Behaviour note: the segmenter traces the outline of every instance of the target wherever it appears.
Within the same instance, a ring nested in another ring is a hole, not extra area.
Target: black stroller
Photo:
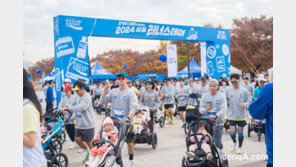
[[[185,122],[184,126],[184,130],[185,134],[188,134],[189,130],[190,123],[193,121],[193,122],[198,119],[198,118],[202,116],[201,115],[199,112],[199,103],[198,99],[200,96],[200,95],[193,93],[189,95],[189,98],[193,99],[195,101],[191,104],[187,104],[186,109]]]
[[[111,146],[103,156],[100,161],[100,163],[97,167],[113,166],[116,160],[118,160],[118,162],[122,167],[123,165],[121,154],[121,150],[124,144],[126,138],[127,132],[128,134],[131,128],[128,128],[128,130],[126,130],[126,127],[131,127],[130,124],[130,122],[125,122],[121,119],[117,117],[110,117],[113,121],[114,126],[118,129],[118,139],[116,143],[114,144],[110,141],[103,139],[96,139],[92,141],[92,145],[94,146],[98,146],[99,147],[107,143],[111,145]],[[99,132],[100,136],[102,136],[103,131],[103,127],[102,126]],[[110,160],[107,160],[112,157],[114,157]]]
[[[151,124],[152,123],[153,128],[151,129],[153,130],[148,133],[148,131],[147,127],[144,127],[142,131],[138,133],[135,134],[135,139],[134,146],[137,142],[137,144],[148,143],[148,145],[152,145],[152,148],[155,149],[156,149],[158,140],[157,139],[157,135],[154,128],[155,122],[150,119],[151,118],[156,118],[155,116],[155,112],[149,109],[150,108],[146,106],[142,106],[141,108],[140,106],[138,110],[141,110],[145,118],[146,118],[146,122]],[[134,129],[139,126],[144,126],[140,124],[142,123],[134,120],[133,124],[134,128],[133,126]]]
[[[221,157],[220,156],[218,151],[214,143],[215,129],[215,124],[216,119],[211,120],[207,117],[202,118],[202,116],[191,123],[189,127],[189,132],[193,131],[193,134],[188,135],[186,138],[186,142],[187,152],[189,152],[189,149],[190,145],[195,144],[190,141],[190,136],[203,135],[200,133],[198,133],[197,126],[199,121],[202,120],[206,120],[209,126],[209,130],[208,128],[207,130],[212,137],[212,139],[207,143],[210,145],[213,157],[214,158],[210,160],[206,159],[206,154],[202,149],[198,149],[194,151],[196,156],[192,158],[187,157],[186,153],[182,160],[182,167],[228,167],[228,160]],[[197,145],[202,144],[196,140]],[[201,148],[200,145],[199,148]]]
[[[255,131],[253,132],[257,133],[258,140],[259,142],[261,141],[261,137],[263,133],[265,136],[265,124],[264,122],[260,120],[256,120],[252,118],[251,123],[248,123],[248,137],[250,137],[250,135],[251,131]]]

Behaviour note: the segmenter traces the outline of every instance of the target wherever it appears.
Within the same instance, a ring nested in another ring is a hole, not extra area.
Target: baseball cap
[[[123,76],[127,78],[128,76],[128,74],[124,72],[119,72],[121,73],[117,74],[117,78],[119,76]]]
[[[74,91],[79,90],[79,87],[76,85],[72,90]]]
[[[219,85],[219,82],[215,79],[211,79],[209,82],[209,84],[213,82],[217,85]]]
[[[267,80],[263,77],[259,77],[258,79],[259,83],[261,81],[266,82]]]
[[[68,78],[67,78],[63,81],[66,82],[71,83],[71,80]]]
[[[64,90],[67,91],[72,90],[72,87],[69,85],[67,85]]]
[[[201,78],[201,81],[206,81],[207,80],[207,76],[206,78],[205,76]]]

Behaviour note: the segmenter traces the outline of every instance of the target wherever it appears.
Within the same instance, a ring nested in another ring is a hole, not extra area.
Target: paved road
[[[185,144],[185,135],[183,130],[181,127],[182,123],[178,118],[175,125],[167,125],[163,128],[158,128],[158,146],[156,150],[153,150],[151,145],[145,144],[137,144],[135,147],[135,167],[176,167],[181,166],[181,161],[186,149]],[[228,155],[229,161],[229,166],[234,167],[253,167],[266,166],[265,158],[266,154],[265,143],[264,139],[260,142],[258,142],[256,134],[253,131],[250,138],[245,137],[243,145],[243,155],[239,156],[235,153],[231,152],[229,148],[232,143],[230,138],[229,133],[224,131],[223,137],[224,151]],[[77,149],[75,150],[70,150],[71,143],[68,139],[64,144],[63,152],[69,157],[70,167],[79,167],[83,166],[81,161],[85,158],[85,153],[77,153]],[[127,152],[127,148],[125,145],[122,150],[123,154],[122,153],[124,164],[127,164],[128,156]],[[96,132],[98,132],[98,128],[101,124],[103,117],[96,115]],[[245,128],[245,136],[247,136],[247,128]]]

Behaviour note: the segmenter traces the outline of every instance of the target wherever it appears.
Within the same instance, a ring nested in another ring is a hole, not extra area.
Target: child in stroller
[[[190,139],[191,142],[194,143],[189,146],[189,152],[187,153],[187,157],[192,158],[196,156],[195,153],[196,150],[199,149],[203,150],[206,154],[207,159],[211,160],[213,157],[209,143],[211,142],[209,141],[213,139],[211,137],[209,134],[206,129],[209,129],[208,126],[207,122],[205,120],[201,120],[198,124],[197,126],[198,134],[194,135],[196,136],[191,136]],[[192,134],[193,134],[193,131],[189,132]]]
[[[214,143],[215,134],[216,118],[212,119],[209,119],[209,117],[200,117],[193,121],[189,124],[189,130],[190,134],[186,137],[186,141],[187,151],[184,156],[182,160],[182,166],[185,167],[228,167],[228,160],[224,157],[222,158],[219,153]]]
[[[106,143],[102,145],[100,146],[102,147],[95,146],[91,149],[89,159],[85,164],[91,167],[96,167],[99,165],[100,161],[100,160],[109,148],[110,147],[110,143]],[[108,117],[104,120],[103,125],[104,132],[103,130],[102,138],[106,140],[110,140],[113,144],[115,144],[118,138],[118,131],[116,127],[115,127],[111,118],[109,117]],[[100,139],[100,134],[98,134],[96,138],[96,139]]]
[[[135,116],[133,122],[133,132],[135,135],[135,140],[134,144],[137,143],[148,143],[149,146],[151,144],[153,149],[156,149],[157,145],[157,135],[155,131],[154,124],[155,126],[154,120],[150,118],[155,116],[154,115],[154,113],[151,109],[152,115],[150,115],[150,110],[148,106],[140,106],[138,109],[138,111]]]

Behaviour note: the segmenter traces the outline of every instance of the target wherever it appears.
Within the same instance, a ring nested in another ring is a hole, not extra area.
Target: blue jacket
[[[265,118],[266,120],[265,130],[266,138],[266,143],[268,159],[267,163],[269,164],[273,164],[273,83],[268,83],[270,84],[267,84],[262,88],[260,93],[256,101],[253,102],[249,107],[249,111],[251,115],[254,119],[258,119],[261,120]]]
[[[53,92],[52,87],[49,86],[47,89],[46,100],[47,103],[50,103],[54,101]]]

